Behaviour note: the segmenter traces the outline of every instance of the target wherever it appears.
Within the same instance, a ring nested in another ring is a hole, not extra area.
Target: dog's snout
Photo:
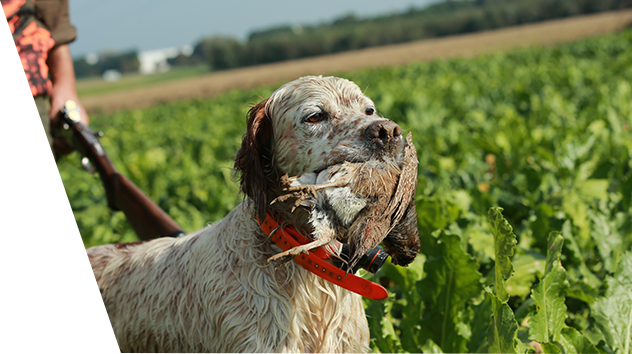
[[[382,121],[377,121],[368,126],[365,131],[367,138],[379,145],[384,146],[388,144],[392,141],[396,141],[400,138],[402,133],[401,128],[397,124],[392,121],[388,120]]]

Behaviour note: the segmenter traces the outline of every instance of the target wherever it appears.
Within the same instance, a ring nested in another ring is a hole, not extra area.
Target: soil
[[[520,47],[531,46],[545,46],[574,41],[580,39],[619,31],[627,27],[632,21],[632,10],[626,10],[550,21],[476,33],[432,39],[346,52],[337,54],[269,64],[206,74],[195,77],[162,82],[149,86],[104,93],[81,96],[82,103],[88,112],[102,111],[107,113],[123,109],[143,108],[159,103],[186,99],[210,97],[234,89],[245,89],[263,85],[279,84],[306,75],[323,75],[369,68],[403,65],[417,61],[429,61],[446,58],[467,57],[498,51],[505,51]]]

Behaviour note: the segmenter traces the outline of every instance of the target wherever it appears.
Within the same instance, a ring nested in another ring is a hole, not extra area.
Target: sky
[[[139,51],[193,45],[201,38],[216,35],[232,36],[244,41],[252,30],[258,30],[280,25],[308,25],[327,22],[351,13],[361,17],[369,17],[389,13],[406,11],[412,7],[421,8],[443,0],[322,0],[315,1],[279,0],[258,1],[252,0],[178,0],[70,0],[70,11],[71,21],[77,28],[79,38],[69,46],[73,57],[79,57],[91,53],[98,53],[105,50],[120,51],[135,49]]]

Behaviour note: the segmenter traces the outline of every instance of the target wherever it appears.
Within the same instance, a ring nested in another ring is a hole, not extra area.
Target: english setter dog
[[[281,251],[260,228],[257,218],[269,214],[307,235],[314,233],[308,208],[300,207],[293,212],[293,202],[269,204],[284,193],[281,181],[282,175],[298,176],[312,172],[318,173],[336,164],[366,161],[379,146],[380,138],[396,142],[402,151],[405,143],[398,125],[376,115],[374,103],[353,83],[340,77],[302,77],[285,85],[250,110],[246,133],[236,157],[235,168],[240,174],[240,188],[247,198],[222,220],[203,229],[178,238],[159,238],[148,242],[97,246],[87,250],[120,350],[126,352],[369,352],[369,331],[361,296],[337,286],[307,271],[294,262],[267,262]]]

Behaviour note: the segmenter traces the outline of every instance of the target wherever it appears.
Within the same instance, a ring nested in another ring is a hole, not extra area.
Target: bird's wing
[[[387,207],[383,215],[392,215],[389,232],[401,219],[403,217],[411,198],[413,198],[416,191],[417,184],[418,162],[416,150],[412,141],[412,133],[409,132],[406,138],[406,143],[404,153],[404,162],[396,190]]]

